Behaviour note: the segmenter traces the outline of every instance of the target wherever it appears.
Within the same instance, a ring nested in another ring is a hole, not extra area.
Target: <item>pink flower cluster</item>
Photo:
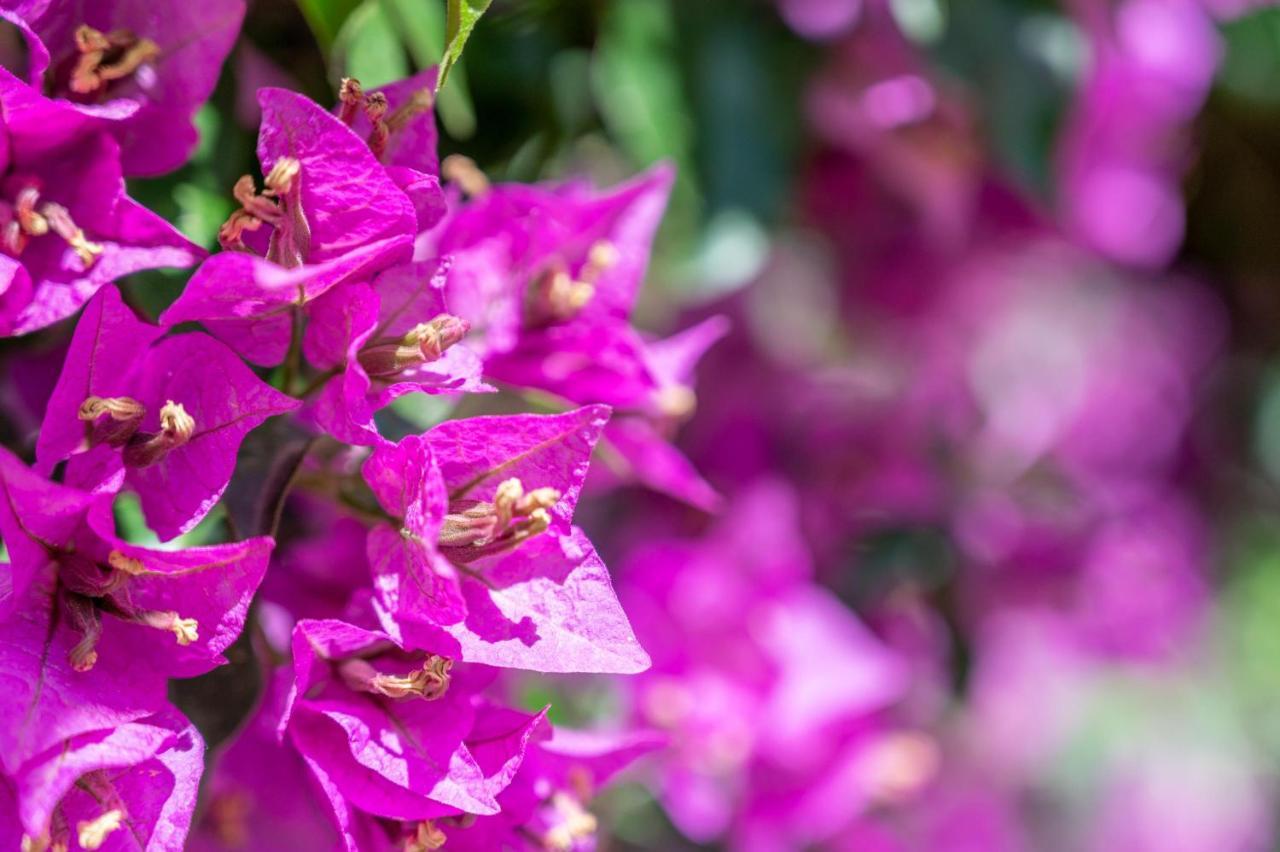
[[[192,4],[12,2],[1,13],[26,41],[24,74],[0,71],[2,155],[0,330],[13,337],[78,316],[55,382],[29,391],[44,406],[32,463],[0,448],[0,531],[7,554],[0,628],[0,675],[4,679],[0,846],[22,850],[346,847],[349,851],[593,847],[596,821],[585,805],[610,777],[661,741],[643,730],[572,731],[507,705],[501,671],[637,673],[650,664],[615,596],[607,568],[573,517],[598,442],[616,455],[613,478],[634,476],[696,505],[713,506],[719,498],[665,438],[687,410],[692,363],[724,330],[716,319],[670,341],[649,340],[628,322],[673,177],[664,165],[606,192],[582,183],[494,186],[466,159],[437,163],[433,70],[373,92],[345,79],[332,107],[282,89],[261,89],[260,174],[235,183],[236,209],[218,233],[221,250],[209,256],[125,194],[123,176],[165,172],[187,160],[196,140],[191,115],[210,92],[245,11],[241,0]],[[200,734],[169,701],[166,685],[225,666],[232,652],[263,685],[254,712],[229,747],[207,758]],[[483,394],[498,384],[542,393],[552,413],[457,418],[393,441],[379,431],[378,412],[406,394]],[[137,270],[198,265],[180,297],[152,323],[138,315],[113,282]],[[271,460],[246,515],[232,511],[237,464],[249,438]],[[138,501],[148,534],[121,532],[114,512],[125,495]],[[277,550],[281,527],[300,528]]]

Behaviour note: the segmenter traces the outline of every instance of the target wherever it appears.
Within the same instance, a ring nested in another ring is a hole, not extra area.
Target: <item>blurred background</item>
[[[1278,849],[1276,762],[1280,754],[1280,45],[1280,10],[1242,0],[495,0],[437,102],[442,154],[467,154],[496,182],[586,177],[607,186],[665,159],[679,172],[635,322],[662,335],[719,314],[733,325],[701,361],[676,442],[726,501],[715,517],[637,488],[613,488],[584,504],[582,523],[605,555],[655,669],[637,678],[537,679],[519,687],[528,706],[554,701],[553,720],[581,724],[625,721],[666,731],[672,742],[600,802],[601,849],[1124,850],[1183,852]],[[284,84],[328,103],[346,74],[372,88],[435,62],[443,49],[443,4],[420,0],[256,0],[214,99],[201,111],[202,147],[192,164],[161,180],[135,182],[132,194],[208,246],[233,207],[229,189],[241,173],[254,173],[255,87]],[[155,273],[129,284],[139,305],[167,304],[184,279]],[[445,413],[402,403],[396,416],[422,426]]]

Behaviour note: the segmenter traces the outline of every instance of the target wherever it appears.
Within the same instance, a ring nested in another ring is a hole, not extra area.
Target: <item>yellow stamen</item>
[[[175,618],[173,623],[170,628],[175,635],[178,645],[185,647],[199,640],[198,629],[198,624],[197,620],[189,618]]]
[[[550,829],[543,837],[544,845],[549,849],[559,852],[566,852],[574,847],[577,840],[594,835],[598,827],[598,821],[589,811],[585,810],[577,799],[565,792],[559,791],[552,795],[552,804],[562,821]]]
[[[451,154],[443,160],[440,167],[441,175],[448,181],[457,183],[465,195],[474,198],[481,197],[489,191],[490,185],[488,178],[472,159],[460,154]]]
[[[445,846],[447,839],[446,835],[436,826],[432,820],[424,820],[417,825],[415,833],[404,841],[403,852],[434,852]]]
[[[165,404],[161,409],[159,415],[162,430],[165,435],[169,436],[172,446],[178,446],[187,442],[191,437],[195,428],[195,421],[185,410],[182,404],[167,400]]]
[[[118,809],[112,809],[107,811],[92,821],[82,821],[77,824],[77,838],[80,846],[91,852],[100,848],[106,840],[107,836],[122,826],[124,813]]]
[[[88,396],[78,410],[78,419],[85,421],[93,421],[105,414],[110,416],[113,420],[122,421],[139,418],[145,414],[145,407],[138,401],[128,397],[113,397],[105,398],[94,396]]]
[[[128,556],[118,550],[111,550],[108,555],[108,562],[109,566],[123,573],[133,576],[137,576],[146,573],[146,568],[142,562],[136,558]]]

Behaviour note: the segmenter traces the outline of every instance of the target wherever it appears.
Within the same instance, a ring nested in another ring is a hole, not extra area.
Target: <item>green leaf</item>
[[[367,88],[376,88],[408,76],[410,69],[397,28],[379,0],[366,0],[345,21],[333,46],[333,63],[342,69],[343,75],[356,78]]]
[[[359,4],[359,0],[297,0],[297,4],[323,51],[327,54],[332,47],[343,24]]]
[[[446,39],[445,30],[445,16],[438,13],[434,3],[423,9],[422,0],[382,0],[385,8],[416,66],[426,68],[436,63],[443,53]],[[456,140],[468,139],[475,133],[475,115],[465,78],[464,64],[457,64],[451,71],[452,85],[437,94],[436,111],[448,134]]]
[[[446,48],[440,64],[440,71],[437,90],[443,87],[450,70],[460,57],[467,40],[479,19],[488,8],[492,0],[447,0],[446,17]]]

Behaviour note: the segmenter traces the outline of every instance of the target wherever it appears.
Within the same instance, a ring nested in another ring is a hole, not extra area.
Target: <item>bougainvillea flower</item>
[[[12,834],[22,838],[19,844],[7,848],[87,850],[145,849],[149,852],[181,852],[190,826],[203,768],[204,744],[197,730],[170,708],[151,716],[116,726],[71,736],[23,764],[6,782],[13,785],[16,800],[12,811],[0,804],[0,840]]]
[[[264,573],[273,542],[268,538],[179,550],[151,550],[117,538],[108,495],[92,495],[43,479],[7,451],[0,452],[0,485],[6,498],[0,506],[0,531],[11,558],[4,605],[8,618],[0,624],[0,664],[10,686],[12,722],[1,726],[0,760],[9,772],[61,739],[138,719],[160,706],[166,678],[195,676],[225,662],[222,653],[239,634],[251,598]]]
[[[147,521],[164,540],[193,528],[217,502],[233,474],[238,449],[245,436],[268,417],[293,411],[300,403],[261,382],[223,343],[199,333],[177,335],[155,342],[164,330],[139,321],[113,287],[102,290],[86,309],[77,326],[63,371],[53,392],[37,444],[39,469],[48,472],[59,462],[71,457],[67,481],[84,488],[118,487],[119,477],[140,496]]]
[[[410,77],[366,93],[355,78],[347,78],[342,81],[336,112],[340,119],[366,140],[374,156],[387,167],[388,174],[414,202],[420,232],[436,226],[446,213],[446,201],[438,178],[437,134],[433,109],[437,76],[437,67],[432,67]]]
[[[649,378],[634,391],[634,408],[617,412],[604,431],[605,445],[610,452],[604,456],[609,473],[644,485],[709,512],[719,510],[721,497],[692,464],[670,441],[680,423],[691,415],[696,405],[696,395],[693,389],[693,372],[702,354],[730,330],[726,317],[714,316],[663,340],[646,344],[644,356]]]
[[[649,665],[613,593],[607,569],[583,533],[570,523],[594,445],[609,414],[604,406],[591,406],[554,416],[518,415],[447,421],[425,433],[375,450],[364,467],[364,476],[386,514],[397,520],[373,528],[369,538],[369,556],[384,630],[410,647],[441,641],[445,629],[457,645],[452,654],[468,662],[552,672],[636,672]]]
[[[354,839],[372,832],[368,825],[375,818],[406,824],[406,833],[417,832],[421,821],[466,814],[494,814],[499,808],[495,796],[509,784],[530,736],[542,722],[542,714],[528,715],[513,736],[501,738],[502,756],[485,768],[471,752],[466,742],[478,719],[475,693],[493,678],[482,669],[454,665],[454,660],[428,651],[404,652],[384,635],[335,621],[300,621],[292,637],[295,689],[281,726],[319,780],[334,809],[336,820],[350,848],[372,848]],[[497,737],[484,737],[485,745],[496,745]]]
[[[812,569],[799,531],[796,498],[783,486],[765,484],[744,495],[710,536],[702,541],[655,541],[637,551],[625,570],[624,597],[655,663],[651,671],[632,681],[641,722],[668,732],[673,740],[662,769],[661,796],[672,818],[689,837],[711,839],[734,830],[756,809],[768,811],[769,797],[812,786],[825,777],[843,749],[857,745],[872,718],[901,697],[906,686],[906,668],[838,600],[811,582]],[[854,817],[867,800],[853,788],[846,790],[843,820]],[[796,846],[821,838],[795,837]],[[841,671],[839,682],[831,681],[830,671]]]
[[[502,811],[496,815],[480,817],[468,825],[437,822],[435,827],[446,840],[447,848],[474,850],[508,849],[523,850],[548,849],[584,852],[595,849],[597,821],[587,808],[592,797],[605,784],[639,758],[662,747],[664,740],[660,735],[645,731],[608,733],[577,731],[557,727],[529,742],[511,784],[496,797]],[[517,731],[528,714],[497,707],[484,707],[468,741],[481,766],[501,759],[505,751],[501,746],[512,734],[500,735],[505,731]],[[476,742],[483,736],[488,742]]]
[[[28,56],[25,74],[31,85],[101,123],[120,143],[124,170],[129,175],[156,175],[182,166],[196,146],[198,136],[192,120],[196,110],[211,94],[225,60],[238,34],[245,9],[244,0],[216,0],[194,4],[179,2],[141,3],[130,0],[100,0],[85,4],[50,3],[46,0],[5,0],[2,9],[27,39]]]
[[[301,95],[276,89],[264,89],[258,94],[264,117],[257,151],[265,173],[265,190],[258,194],[250,177],[242,177],[234,192],[241,206],[222,228],[219,238],[225,250],[203,263],[176,302],[160,318],[165,325],[197,320],[249,360],[267,367],[281,362],[288,351],[293,323],[300,322],[307,304],[344,281],[371,277],[378,270],[409,259],[417,219],[411,202],[369,150],[366,144],[338,119]]]
[[[577,183],[546,186],[507,185],[492,187],[450,215],[418,250],[419,256],[452,255],[460,274],[450,280],[448,298],[451,308],[483,336],[486,369],[514,370],[520,347],[527,344],[539,359],[569,346],[569,341],[598,334],[601,347],[621,348],[624,328],[646,270],[651,244],[674,179],[671,168],[664,165],[606,192],[597,192]],[[569,369],[556,375],[567,383]]]
[[[264,694],[260,706],[221,754],[211,764],[201,816],[186,846],[190,852],[224,852],[228,850],[263,850],[294,848],[329,850],[341,847],[325,798],[300,754],[287,739],[282,741],[278,730],[293,683],[292,672],[287,666],[265,672]]]
[[[413,392],[438,393],[482,392],[494,390],[481,380],[482,361],[463,341],[469,324],[448,312],[444,300],[448,263],[412,262],[382,272],[371,285],[355,284],[325,295],[313,305],[303,349],[311,365],[337,374],[326,383],[304,418],[340,440],[356,444],[376,444],[382,442],[373,423],[373,414],[399,397]]]
[[[55,144],[50,140],[76,121],[71,107],[48,101],[0,69],[0,103],[5,113],[6,139],[0,153],[4,177],[0,179],[0,328],[1,335],[27,334],[72,314],[104,284],[140,269],[189,266],[204,254],[163,220],[126,196],[117,144],[105,134],[71,132],[66,139]]]
[[[862,10],[863,0],[779,0],[778,4],[781,15],[794,30],[801,35],[813,39],[828,39],[842,34],[856,24]]]
[[[1090,1],[1073,7],[1090,42],[1091,67],[1077,96],[1076,107],[1061,141],[1060,183],[1067,227],[1082,243],[1113,260],[1145,267],[1160,267],[1169,261],[1182,241],[1185,218],[1180,183],[1190,158],[1187,128],[1206,98],[1223,50],[1213,18],[1197,0],[1127,0],[1118,4]]]

